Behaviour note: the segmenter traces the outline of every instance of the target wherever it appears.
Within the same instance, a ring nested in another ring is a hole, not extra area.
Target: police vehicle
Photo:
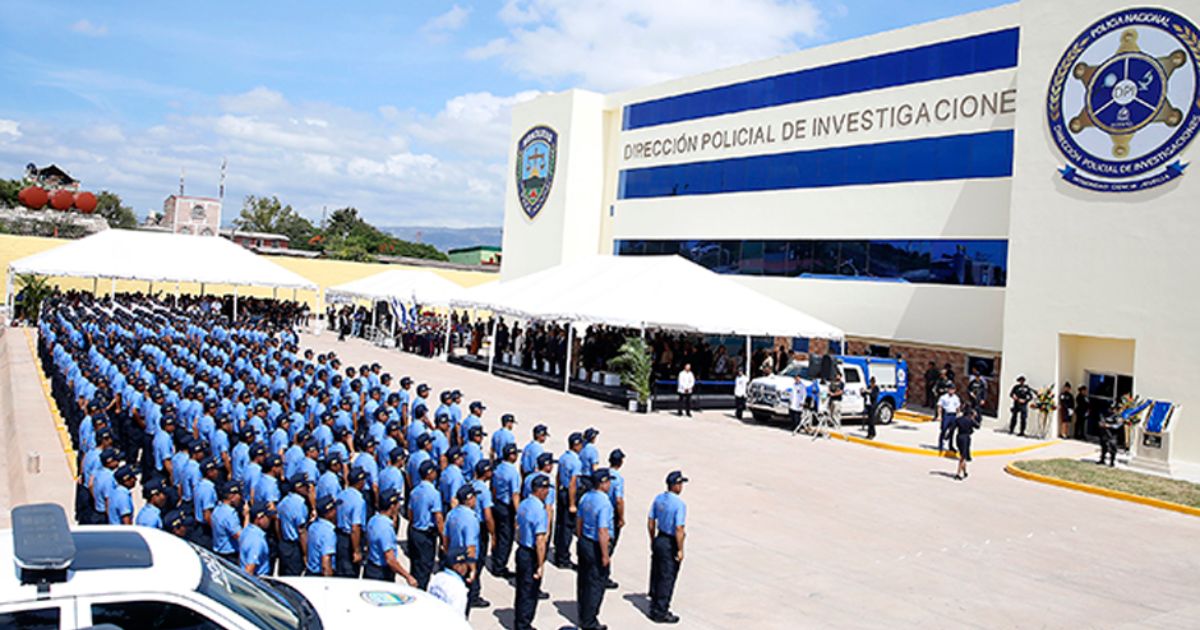
[[[157,529],[129,526],[86,526],[70,529],[63,509],[54,503],[19,506],[12,511],[13,530],[0,532],[0,562],[11,561],[15,570],[0,572],[0,627],[66,629],[108,625],[126,629],[167,628],[246,630],[314,630],[344,628],[429,628],[470,629],[462,615],[426,593],[400,585],[376,581],[313,577],[264,579],[254,578],[204,549]]]
[[[801,375],[803,387],[808,387],[813,380],[820,379],[821,401],[822,408],[827,404],[828,384],[835,370],[842,374],[844,386],[842,405],[842,419],[865,419],[867,408],[867,389],[870,377],[874,377],[880,391],[874,414],[876,424],[886,424],[893,420],[895,410],[906,405],[907,370],[905,361],[885,358],[845,355],[814,356],[811,361],[795,361],[780,373],[752,379],[747,388],[747,406],[756,421],[766,422],[774,418],[787,418],[792,390],[796,386],[795,375]]]

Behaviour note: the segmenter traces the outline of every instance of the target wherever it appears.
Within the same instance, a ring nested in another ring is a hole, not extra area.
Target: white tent
[[[595,256],[531,274],[514,280],[487,284],[465,291],[461,297],[451,301],[451,306],[479,308],[521,317],[720,334],[844,339],[844,332],[839,328],[677,256]]]
[[[393,269],[331,287],[326,291],[329,296],[344,296],[377,301],[389,301],[394,298],[404,303],[413,302],[424,305],[446,306],[464,291],[461,286],[429,270],[406,269]]]
[[[179,282],[258,286],[316,290],[317,286],[303,277],[224,238],[112,229],[10,262],[8,270],[9,283],[15,274],[30,273],[49,276],[95,278],[128,279],[155,282]]]

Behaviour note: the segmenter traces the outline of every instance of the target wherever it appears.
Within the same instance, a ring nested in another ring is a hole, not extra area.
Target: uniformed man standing
[[[544,424],[538,424],[533,428],[532,439],[523,449],[520,462],[521,473],[526,476],[537,468],[537,460],[544,450],[544,443],[549,436],[548,429]]]
[[[941,423],[940,428],[938,446],[939,451],[944,450],[945,442],[949,443],[951,452],[956,452],[956,445],[954,437],[957,430],[957,418],[961,408],[961,401],[957,395],[955,386],[951,383],[947,391],[938,398],[937,405],[937,413]]]
[[[165,501],[165,496],[163,492],[163,485],[161,480],[155,479],[146,484],[143,489],[143,494],[146,502],[142,508],[137,514],[134,524],[139,526],[163,529],[163,522],[161,509]]]
[[[293,475],[290,484],[291,490],[279,503],[277,508],[281,538],[279,545],[279,576],[302,576],[304,565],[304,555],[307,545],[305,525],[308,521],[309,513],[308,507],[313,495],[313,484],[303,472]]]
[[[576,577],[579,626],[584,630],[605,628],[598,619],[610,573],[611,534],[613,527],[613,512],[608,493],[611,484],[610,473],[607,469],[600,469],[592,474],[592,489],[580,500],[576,525],[578,569]]]
[[[829,385],[828,390],[828,404],[831,421],[835,427],[841,427],[841,408],[843,395],[845,389],[841,373],[835,370],[832,380]]]
[[[548,535],[547,513],[544,507],[551,485],[549,477],[538,475],[531,479],[531,493],[519,505],[517,519],[517,543],[514,630],[532,630],[543,574],[543,569],[547,551]]]
[[[513,427],[516,422],[515,416],[509,412],[501,416],[500,420],[502,426],[493,434],[491,442],[492,451],[491,458],[495,461],[499,461],[503,459],[503,454],[505,446],[509,444],[516,445],[516,438],[513,432]]]
[[[686,506],[679,496],[688,479],[679,471],[672,471],[666,478],[667,491],[660,494],[653,500],[648,521],[648,530],[651,541],[652,556],[651,561],[651,579],[649,591],[651,602],[650,619],[659,623],[676,623],[680,618],[669,610],[679,569],[684,557]]]
[[[493,473],[492,485],[494,498],[493,513],[496,534],[491,557],[491,568],[493,575],[503,578],[513,577],[513,573],[507,567],[514,536],[516,509],[520,501],[521,479],[516,463],[519,452],[515,443],[508,443],[503,446],[502,459],[496,466]]]
[[[402,577],[410,587],[418,587],[418,582],[400,563],[396,536],[395,523],[399,516],[400,503],[404,492],[398,489],[392,489],[384,492],[380,500],[379,511],[368,521],[367,532],[368,553],[363,578],[394,582],[397,573]]]
[[[1109,467],[1114,467],[1118,446],[1118,432],[1122,427],[1124,421],[1110,409],[1102,414],[1099,425],[1101,432],[1100,436],[1101,452],[1098,464],[1104,465],[1107,458]]]
[[[1025,433],[1028,414],[1028,407],[1034,396],[1033,390],[1026,383],[1025,375],[1019,375],[1017,378],[1017,383],[1010,392],[1010,397],[1012,404],[1009,433],[1012,434],[1016,431],[1019,417],[1020,431],[1019,435],[1023,437]]]
[[[254,505],[250,511],[250,521],[241,531],[238,541],[240,565],[248,574],[263,577],[270,575],[271,571],[271,559],[267,540],[266,531],[272,527],[271,520],[277,513],[265,500]]]
[[[739,366],[734,383],[735,409],[735,417],[741,421],[746,405],[747,392],[749,381],[744,369]]]
[[[626,455],[618,448],[612,451],[609,457],[610,487],[608,491],[608,495],[613,507],[612,552],[614,553],[625,523],[625,481],[619,470],[623,464]],[[616,589],[619,585],[609,577],[605,588]]]
[[[475,560],[474,565],[466,578],[469,589],[469,600],[468,617],[470,607],[485,607],[491,604],[481,598],[479,594],[480,576],[478,562],[478,553],[480,538],[480,525],[475,509],[477,502],[476,490],[473,485],[462,485],[456,492],[456,505],[447,515],[445,528],[446,534],[443,541],[444,551],[454,548],[463,548]]]
[[[417,582],[419,588],[426,588],[434,568],[439,537],[444,530],[443,510],[440,496],[433,483],[437,476],[437,465],[431,461],[421,462],[418,472],[419,481],[412,491],[408,505],[409,513],[409,523],[407,536],[410,565],[410,572]]]
[[[367,472],[359,468],[353,468],[350,473],[348,486],[340,492],[337,498],[337,577],[358,578],[361,566],[364,537],[363,536],[366,524],[366,502],[362,490],[367,480]]]
[[[448,551],[445,563],[445,568],[430,580],[427,589],[429,594],[444,602],[465,617],[468,613],[469,597],[467,582],[467,576],[474,565],[474,558],[469,555],[465,549],[455,548]]]
[[[568,436],[568,448],[559,459],[558,466],[557,493],[557,518],[555,524],[553,564],[560,569],[569,569],[576,568],[570,557],[570,548],[575,527],[579,482],[582,466],[579,454],[583,445],[583,435],[576,432]]]
[[[237,482],[231,481],[226,483],[222,490],[221,496],[222,502],[212,511],[212,538],[213,542],[212,551],[219,556],[235,565],[239,565],[238,550],[238,538],[242,526],[240,514],[241,504],[241,485]]]
[[[335,575],[337,544],[336,527],[334,523],[337,511],[337,500],[333,497],[327,497],[317,501],[316,513],[317,517],[307,528],[306,568],[306,575],[330,577]]]
[[[494,502],[491,484],[493,467],[492,462],[485,459],[476,464],[474,477],[470,484],[476,489],[476,502],[475,509],[476,515],[480,522],[480,540],[476,560],[478,564],[477,575],[482,575],[483,568],[488,566],[489,546],[495,534],[495,522],[492,509]]]

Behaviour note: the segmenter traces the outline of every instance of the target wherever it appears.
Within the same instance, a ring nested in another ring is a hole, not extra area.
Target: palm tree
[[[35,274],[20,274],[15,277],[17,283],[21,288],[20,312],[22,317],[31,324],[36,324],[40,315],[42,303],[54,293],[55,289],[49,282],[47,277]]]

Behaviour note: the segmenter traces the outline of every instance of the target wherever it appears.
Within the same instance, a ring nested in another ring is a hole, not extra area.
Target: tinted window
[[[849,368],[844,370],[844,379],[847,384],[860,383],[862,379],[858,370],[853,368]]]
[[[152,601],[136,601],[132,602],[117,602],[91,605],[93,625],[112,624],[121,628],[153,628],[157,630],[220,630],[221,626],[215,624],[199,613],[175,604]]]
[[[58,607],[0,613],[0,628],[19,630],[58,630],[60,626],[60,611]]]

